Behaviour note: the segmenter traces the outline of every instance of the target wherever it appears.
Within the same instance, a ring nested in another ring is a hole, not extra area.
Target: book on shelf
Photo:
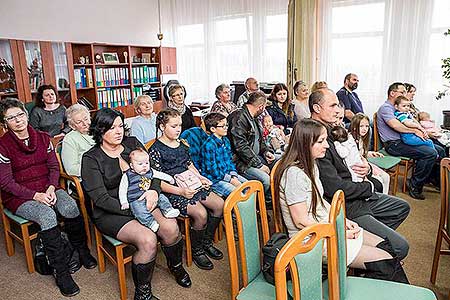
[[[98,109],[105,108],[114,108],[120,106],[126,106],[132,104],[132,99],[131,90],[127,88],[102,88],[97,91],[98,100],[97,105]]]
[[[75,85],[78,90],[80,88],[93,87],[93,82],[92,69],[83,67],[82,68],[78,68],[74,70],[75,84]]]
[[[88,99],[83,96],[84,97],[81,97],[76,101],[80,104],[84,106],[89,110],[93,110],[94,108],[94,107]]]
[[[125,67],[114,67],[110,68],[96,68],[96,79],[98,87],[104,87],[122,85],[129,84],[129,78],[128,69]]]

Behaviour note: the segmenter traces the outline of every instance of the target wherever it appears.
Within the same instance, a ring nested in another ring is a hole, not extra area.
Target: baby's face
[[[265,128],[270,131],[271,129],[272,131],[273,126],[273,122],[271,117],[265,117],[263,121],[264,128]]]
[[[410,104],[409,101],[402,101],[397,105],[395,105],[395,107],[398,111],[403,112],[409,112],[410,108]]]
[[[131,159],[130,167],[131,167],[133,171],[140,175],[144,175],[145,174],[149,171],[150,167],[149,157],[147,154],[143,153],[139,153],[139,154],[133,156]]]
[[[421,114],[420,119],[423,121],[431,121],[430,116],[427,112],[426,114]]]

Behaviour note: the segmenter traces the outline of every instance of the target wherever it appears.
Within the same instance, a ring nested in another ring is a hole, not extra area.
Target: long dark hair
[[[364,137],[361,137],[360,132],[360,124],[362,120],[366,120],[368,121],[370,127],[370,122],[369,117],[362,113],[358,113],[353,116],[353,117],[350,124],[349,131],[352,135],[354,139],[357,143],[358,146],[359,144],[359,140],[362,140],[363,150],[363,156],[366,157],[368,152],[370,135],[369,130],[367,133]]]
[[[287,93],[287,97],[285,101],[282,105],[282,109],[285,113],[287,115],[292,118],[293,116],[293,110],[289,108],[291,103],[289,91],[287,87],[284,83],[278,83],[274,85],[269,98],[273,102],[277,102],[277,99],[276,94],[280,91],[285,90]]]
[[[311,181],[312,185],[312,192],[311,211],[313,216],[317,221],[317,207],[319,202],[323,206],[323,201],[315,182],[314,165],[314,160],[312,154],[312,146],[316,143],[322,132],[325,128],[323,124],[313,119],[302,119],[297,122],[294,127],[291,135],[290,142],[284,154],[279,163],[274,176],[275,204],[277,207],[278,217],[281,221],[282,217],[280,213],[280,188],[281,178],[288,168],[295,166],[302,169]]]

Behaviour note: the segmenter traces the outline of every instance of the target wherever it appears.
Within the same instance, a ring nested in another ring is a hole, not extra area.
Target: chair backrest
[[[167,105],[167,102],[168,104],[170,98],[169,93],[170,86],[177,84],[180,84],[178,80],[169,80],[165,85],[163,89],[163,95]],[[183,85],[182,87],[184,92],[184,98],[185,100],[187,95],[186,93],[186,89]]]
[[[283,225],[282,220],[277,216],[281,215],[281,212],[278,212],[278,210],[277,206],[275,202],[276,201],[275,192],[275,188],[274,179],[276,170],[279,166],[280,160],[275,163],[275,164],[272,169],[270,175],[270,185],[272,200],[273,213],[274,225],[275,232],[282,232],[283,230]]]
[[[330,210],[329,221],[335,228],[336,234],[338,261],[338,271],[339,289],[340,299],[345,299],[345,295],[347,294],[347,253],[346,249],[347,247],[346,242],[345,211],[345,199],[343,190],[339,190],[334,194]]]
[[[269,232],[265,202],[263,184],[258,181],[252,180],[244,183],[233,191],[228,197],[225,202],[224,209],[224,214],[231,278],[231,293],[232,299],[236,299],[240,289],[239,271],[235,240],[234,238],[233,217],[234,214],[239,240],[238,245],[240,260],[240,267],[243,287],[247,286],[250,281],[257,277],[261,269],[261,247],[269,240]],[[257,206],[259,210],[260,224],[258,221]]]
[[[328,223],[324,224],[317,224],[307,227],[300,231],[288,241],[280,251],[276,258],[274,269],[274,273],[276,290],[276,300],[284,300],[288,299],[287,293],[286,268],[290,266],[293,290],[292,297],[296,300],[300,299],[307,300],[324,299],[323,295],[322,280],[322,268],[324,240],[326,240],[328,263],[328,291],[330,300],[338,299],[337,278],[337,268],[336,264],[337,260],[336,247],[336,234],[334,225]]]
[[[373,130],[374,142],[373,147],[374,145],[374,151],[377,151],[381,149],[382,147],[382,145],[378,130],[377,117],[377,112],[375,112],[373,116]]]
[[[152,145],[153,145],[156,140],[157,139],[153,139],[149,141],[145,144],[145,149],[148,151]]]
[[[440,193],[441,197],[441,205],[440,220],[440,224],[439,228],[443,228],[449,235],[450,233],[448,225],[450,222],[449,215],[449,198],[450,188],[449,184],[450,166],[450,158],[443,158],[440,163],[441,169],[441,176],[440,174],[441,182],[441,186],[440,184],[441,189]]]

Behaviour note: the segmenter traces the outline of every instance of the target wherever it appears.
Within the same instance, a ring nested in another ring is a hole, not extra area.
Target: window
[[[288,18],[287,14],[281,14],[277,15],[271,15],[266,17],[265,30],[264,52],[262,70],[262,77],[259,81],[278,82],[286,82],[287,60],[287,35],[288,23],[287,25]]]

